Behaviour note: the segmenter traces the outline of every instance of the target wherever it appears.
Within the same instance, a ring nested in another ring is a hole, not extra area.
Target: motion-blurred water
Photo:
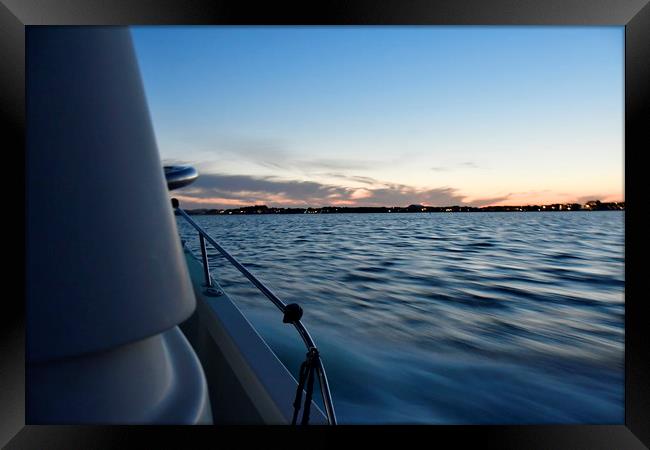
[[[423,423],[466,424],[557,423],[624,423],[624,212],[604,212],[286,215],[232,216],[194,216],[195,220],[287,303],[300,303],[305,311],[303,320],[320,348],[329,377],[339,423]],[[306,351],[293,327],[283,324],[280,312],[214,250],[209,250],[213,275],[295,376]],[[178,229],[198,255],[198,238],[181,218]]]

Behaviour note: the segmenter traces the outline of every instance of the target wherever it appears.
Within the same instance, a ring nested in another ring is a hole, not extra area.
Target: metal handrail
[[[187,213],[173,202],[174,209],[199,233],[203,262],[207,286],[211,285],[208,263],[205,248],[205,241],[209,242],[213,247],[223,255],[226,259],[248,279],[284,314],[287,305],[279,298],[258,279],[212,238],[206,231],[193,221]],[[317,361],[316,370],[318,375],[319,383],[329,425],[336,425],[336,416],[335,414],[328,382],[322,360],[318,356]],[[300,320],[296,320],[291,322],[299,333],[308,351],[317,348],[310,334]]]

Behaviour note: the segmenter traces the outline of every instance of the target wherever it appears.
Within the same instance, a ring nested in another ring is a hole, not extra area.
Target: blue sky
[[[203,176],[178,194],[187,207],[229,207],[264,203],[271,206],[374,205],[530,204],[588,200],[623,200],[624,27],[132,27],[132,34],[163,162],[184,162],[196,165]]]

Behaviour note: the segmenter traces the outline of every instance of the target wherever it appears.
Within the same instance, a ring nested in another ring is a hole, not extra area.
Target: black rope
[[[306,390],[303,414],[302,418],[301,425],[307,425],[309,421],[310,409],[312,401],[314,380],[314,374],[316,370],[319,356],[317,348],[311,347],[306,355],[306,359],[301,365],[299,375],[298,388],[297,386],[296,396],[293,404],[294,410],[292,421],[292,425],[296,425],[299,411],[301,407],[303,390],[306,384]]]
[[[314,373],[316,369],[316,359],[312,357],[312,361],[310,365],[309,370],[307,381],[307,388],[306,392],[305,401],[301,425],[308,425],[310,413],[310,407],[312,402],[312,398],[314,381]],[[317,358],[317,352],[316,355]]]
[[[293,404],[294,408],[294,412],[292,420],[292,425],[296,424],[298,414],[301,407],[302,398],[302,394],[304,386],[306,379],[305,379],[308,369],[309,355],[308,353],[308,357],[301,365],[299,373],[299,380],[295,399]]]

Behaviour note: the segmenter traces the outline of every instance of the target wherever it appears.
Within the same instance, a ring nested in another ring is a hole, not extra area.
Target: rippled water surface
[[[198,216],[192,217],[286,302],[301,304],[305,311],[303,320],[322,351],[340,423],[434,423],[438,424],[529,423],[622,423],[624,419],[624,215],[623,211],[554,213],[493,213]],[[295,376],[306,351],[293,328],[282,323],[281,313],[215,251],[209,251],[213,275]],[[180,234],[198,254],[196,234],[179,218]]]

